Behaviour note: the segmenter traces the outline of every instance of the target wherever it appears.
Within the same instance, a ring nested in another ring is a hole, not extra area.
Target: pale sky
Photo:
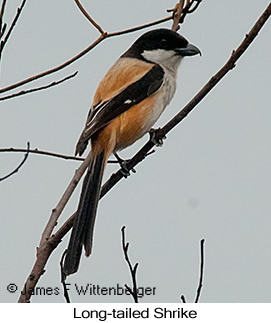
[[[204,283],[200,302],[270,302],[271,241],[270,190],[271,175],[270,124],[270,76],[271,26],[269,20],[251,46],[238,62],[236,68],[227,75],[182,123],[169,134],[162,147],[135,168],[137,172],[119,183],[100,203],[96,221],[93,255],[87,260],[83,255],[79,272],[69,277],[71,301],[76,302],[132,302],[131,296],[77,295],[76,286],[90,287],[97,286],[109,288],[132,283],[121,247],[121,227],[125,224],[131,262],[139,264],[137,280],[138,286],[152,288],[153,294],[142,298],[139,302],[180,302],[180,295],[184,294],[189,303],[194,300],[198,283],[199,269],[199,245],[202,238],[206,239]],[[72,155],[78,138],[82,130],[97,84],[109,67],[144,30],[106,40],[68,68],[14,91],[45,85],[78,71],[78,75],[70,81],[44,91],[1,102],[0,115],[0,147],[25,148],[28,140],[33,148]],[[52,210],[57,204],[79,163],[43,156],[31,155],[17,174],[0,183],[1,218],[0,237],[1,277],[0,302],[16,302],[22,287],[35,261],[35,252],[42,232]],[[60,0],[34,1],[29,0],[3,53],[0,80],[3,87],[58,65],[77,54],[98,37],[98,33],[81,14],[73,1]],[[269,3],[269,0],[247,1],[226,1],[204,0],[197,11],[186,19],[179,32],[202,51],[202,56],[186,58],[179,69],[176,96],[155,126],[162,126],[182,108],[226,61],[232,52],[240,43]],[[82,0],[82,4],[107,32],[116,31],[166,17],[166,9],[174,7],[176,1],[148,0],[89,1]],[[69,233],[52,255],[37,286],[59,290],[59,295],[33,296],[31,302],[64,302],[60,279],[59,260],[68,243]],[[24,155],[20,153],[0,153],[0,178],[18,166]],[[76,210],[81,184],[72,197],[60,218],[59,226]],[[14,0],[7,3],[5,19],[9,24],[21,1]],[[147,136],[120,155],[128,159],[148,140]],[[9,293],[6,287],[12,283],[19,287],[17,292]],[[105,179],[118,167],[109,165]],[[170,28],[172,22],[166,22],[159,27]]]

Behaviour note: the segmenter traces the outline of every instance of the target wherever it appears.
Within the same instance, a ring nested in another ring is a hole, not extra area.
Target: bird
[[[111,154],[117,155],[119,151],[131,145],[144,135],[149,132],[166,107],[170,103],[176,90],[177,71],[183,57],[201,54],[199,48],[192,44],[185,38],[177,32],[164,28],[149,31],[140,36],[116,61],[111,67],[100,82],[95,93],[92,105],[88,114],[85,126],[77,143],[75,154],[81,156],[86,149],[89,142],[91,143],[91,159],[82,186],[81,193],[65,258],[63,269],[65,276],[78,272],[83,246],[87,257],[92,253],[94,227],[104,170],[108,159]]]

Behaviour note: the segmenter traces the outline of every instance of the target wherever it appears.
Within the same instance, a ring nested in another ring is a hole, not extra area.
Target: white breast
[[[137,106],[134,107],[137,109],[142,109],[139,111],[132,108],[128,109],[127,111],[120,115],[119,119],[120,123],[119,128],[118,141],[116,146],[115,151],[121,150],[132,144],[148,132],[154,125],[166,107],[171,101],[176,89],[176,73],[163,67],[165,72],[164,76],[164,80],[161,86],[158,91],[152,94],[149,98],[151,100],[147,100],[145,105],[140,105],[140,108]],[[131,126],[131,120],[133,120],[133,124]],[[136,115],[140,112],[140,116]]]
[[[164,68],[165,73],[164,77],[164,81],[161,87],[155,95],[156,95],[156,102],[155,107],[149,117],[149,120],[146,120],[146,123],[145,128],[147,129],[146,132],[150,130],[158,119],[166,107],[171,101],[173,97],[176,90],[176,73],[172,73],[172,72]]]

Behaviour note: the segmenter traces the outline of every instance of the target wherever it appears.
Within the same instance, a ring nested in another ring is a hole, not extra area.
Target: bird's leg
[[[122,159],[116,152],[114,152],[114,156],[115,156],[121,168],[121,171],[124,177],[126,178],[130,175],[130,171],[127,167],[127,163],[129,162],[129,159],[127,160]],[[133,168],[130,170],[134,173],[136,172],[134,168]]]
[[[167,139],[166,138],[165,134],[162,138],[157,138],[157,136],[159,137],[161,129],[162,128],[156,128],[158,129],[151,128],[149,132],[150,138],[150,139],[156,146],[161,147],[163,144],[163,140]]]

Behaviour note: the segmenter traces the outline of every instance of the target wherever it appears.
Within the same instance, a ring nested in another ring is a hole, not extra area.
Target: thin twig
[[[0,33],[0,41],[3,36],[6,30],[7,26],[7,24],[5,23],[2,28],[2,31]]]
[[[179,28],[179,24],[181,17],[183,11],[184,3],[185,0],[179,0],[179,4],[178,2],[174,10],[174,15],[172,27],[171,29],[174,31],[177,31]]]
[[[177,116],[177,119],[173,118],[166,126],[162,128],[164,130],[160,133],[160,137],[163,138],[165,129],[166,130],[170,131],[171,125],[178,121],[177,123],[187,116],[187,114],[193,110],[196,106],[215,86],[227,73],[233,66],[240,57],[247,49],[264,25],[270,16],[271,12],[271,5],[270,3],[254,25],[244,41],[240,45],[236,51],[232,55],[229,61],[227,61],[220,71],[216,74],[216,78],[212,78],[192,100],[186,106]],[[19,302],[29,302],[32,295],[31,292],[38,282],[41,276],[44,272],[44,268],[52,252],[59,244],[70,229],[71,229],[75,214],[75,212],[61,227],[55,234],[48,239],[47,243],[45,243],[38,249],[37,258],[30,274],[27,278],[24,288],[25,293],[19,298]],[[128,164],[127,164],[130,170],[139,162],[144,159],[143,156],[154,146],[153,143],[148,142],[132,159]],[[110,179],[103,187],[103,191],[101,197],[107,193],[123,176],[121,172],[117,172],[114,177],[114,180]]]
[[[30,89],[28,90],[23,90],[17,93],[12,94],[8,96],[2,97],[0,97],[0,101],[2,101],[20,96],[35,92],[50,88],[51,87],[58,85],[74,77],[78,74],[78,71],[76,71],[76,72],[58,81],[54,81],[51,83],[44,86],[39,87]]]
[[[29,154],[37,154],[42,155],[59,158],[67,160],[84,161],[84,158],[67,155],[56,153],[40,150],[36,148],[34,149],[28,149],[30,150],[19,148],[14,148],[10,147],[12,148],[0,148],[0,153],[3,152],[27,152],[27,150]]]
[[[63,252],[60,263],[61,277],[61,281],[63,288],[64,293],[64,297],[66,301],[66,303],[70,303],[70,299],[68,291],[66,281],[65,283],[66,279],[66,276],[63,269],[64,268],[63,265],[64,261],[67,251],[67,249]]]
[[[135,27],[120,31],[108,33],[107,36],[107,38],[110,37],[118,36],[130,33],[144,29],[150,27],[166,22],[172,19],[172,15],[166,17],[152,22]]]
[[[201,293],[201,291],[203,286],[203,282],[204,264],[204,244],[205,240],[203,238],[200,243],[200,269],[199,284],[197,290],[197,292],[196,297],[194,302],[197,303],[198,303]]]
[[[188,14],[190,14],[194,12],[198,7],[202,0],[187,0],[187,3],[183,10],[182,16],[180,18],[179,22],[180,24],[184,22],[184,20]]]
[[[182,296],[180,297],[182,302],[185,303],[186,303],[186,299],[184,295],[180,295]]]
[[[204,263],[204,244],[205,240],[203,238],[200,242],[200,267],[199,282],[197,290],[196,297],[194,302],[197,303],[198,303],[201,293],[201,292],[203,285],[203,281]],[[184,295],[180,295],[182,296],[180,298],[183,303],[186,303],[186,299]]]
[[[8,178],[18,172],[22,166],[23,166],[27,159],[29,155],[30,144],[31,143],[27,142],[27,148],[26,153],[23,159],[19,165],[11,172],[5,176],[1,178],[0,177],[0,181],[2,181]]]
[[[197,10],[198,7],[202,1],[203,0],[193,0],[190,7],[189,8],[187,12],[190,14],[191,13],[192,13],[196,10]],[[195,2],[196,4],[193,6],[193,5]]]
[[[4,28],[3,25],[3,20],[4,14],[6,3],[7,0],[3,0],[2,3],[1,9],[0,12],[0,40],[1,38],[2,37],[4,33],[3,28]]]
[[[50,74],[52,74],[66,67],[83,56],[100,43],[104,38],[104,36],[100,36],[90,45],[85,49],[75,56],[62,64],[49,70],[45,71],[41,73],[30,77],[24,80],[6,87],[1,89],[0,88],[0,93],[3,93],[9,91],[18,87],[24,85],[33,81],[41,78]]]
[[[173,19],[172,30],[176,31],[180,28],[179,25],[183,23],[186,16],[189,14],[193,13],[198,7],[202,0],[179,0],[179,3],[176,4],[175,8],[170,11],[173,11]]]
[[[83,14],[91,23],[102,35],[105,34],[105,33],[100,25],[97,23],[95,21],[87,12],[82,5],[79,0],[74,0],[79,9]]]
[[[0,59],[1,61],[1,56],[4,48],[15,26],[19,18],[24,6],[26,2],[26,0],[23,0],[20,7],[17,10],[17,12],[7,33],[3,41],[1,41],[0,48]]]
[[[128,291],[129,291],[133,298],[135,303],[138,303],[138,293],[136,276],[136,272],[138,267],[138,263],[135,264],[134,267],[132,265],[129,258],[128,251],[129,243],[126,243],[125,234],[125,227],[124,225],[121,229],[122,235],[122,247],[125,259],[128,265],[132,279],[133,288],[131,289],[126,283],[125,286]]]
[[[37,149],[39,148],[31,149],[27,150],[27,149],[20,148],[16,148],[10,147],[12,148],[0,148],[0,153],[5,152],[16,152],[14,153],[21,152],[27,152],[30,154],[35,154],[58,158],[68,160],[80,161],[84,161],[85,159],[86,158],[72,156],[70,155],[66,155],[52,152],[41,150]],[[111,164],[118,164],[118,161],[116,160],[108,160],[108,163]],[[153,153],[154,153],[154,150],[150,152],[146,155],[148,156]]]
[[[33,81],[54,73],[68,66],[82,57],[104,40],[111,37],[118,36],[137,31],[152,26],[165,22],[172,19],[172,16],[170,16],[165,18],[146,24],[142,25],[132,28],[116,32],[109,33],[105,33],[99,36],[95,41],[82,51],[78,54],[65,62],[53,68],[33,76],[21,81],[8,86],[4,88],[0,89],[0,93],[3,93],[11,90],[31,82]]]

